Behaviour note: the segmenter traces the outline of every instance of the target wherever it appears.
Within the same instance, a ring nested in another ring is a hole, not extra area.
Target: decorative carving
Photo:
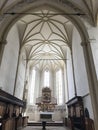
[[[81,43],[81,47],[82,46],[88,47],[86,46],[91,42],[86,41],[82,41]]]
[[[83,100],[81,96],[77,96],[73,98],[66,103],[68,108],[68,118],[69,116],[68,120],[69,119],[71,123],[71,129],[74,130],[76,129],[74,128],[78,128],[80,130],[85,130],[85,122],[84,109]]]
[[[47,87],[46,87],[42,89],[42,94],[43,102],[46,103],[50,103],[51,101],[51,90]]]
[[[7,44],[7,40],[0,40],[0,45],[5,44],[3,45]]]
[[[55,98],[51,96],[51,92],[50,88],[46,87],[42,89],[42,97],[37,98],[36,103],[37,104],[40,111],[51,111],[49,112],[54,111],[55,106],[57,103],[56,98]]]

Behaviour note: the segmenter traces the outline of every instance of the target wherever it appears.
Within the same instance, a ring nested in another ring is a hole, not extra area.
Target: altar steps
[[[46,126],[63,126],[65,125],[61,122],[48,122],[47,121]],[[42,126],[42,122],[30,122],[29,121],[28,126]]]

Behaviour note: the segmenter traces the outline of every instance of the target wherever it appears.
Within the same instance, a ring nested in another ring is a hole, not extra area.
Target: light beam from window
[[[62,86],[63,88],[62,83],[62,71],[60,70],[56,72],[56,87],[57,101],[58,105],[62,105],[63,103],[63,93]]]
[[[44,86],[47,87],[45,86],[49,87],[49,77],[50,79],[49,71],[45,71],[44,74]]]
[[[32,74],[31,84],[30,91],[30,104],[34,104],[34,95],[35,83],[36,72],[34,68],[32,71]]]

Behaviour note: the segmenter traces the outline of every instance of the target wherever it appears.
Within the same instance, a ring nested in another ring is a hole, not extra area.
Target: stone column
[[[55,69],[53,75],[54,75],[54,79],[53,90],[54,88],[53,95],[56,99],[57,98],[56,89],[56,71]]]
[[[63,67],[62,74],[62,89],[63,99],[63,103],[67,102],[65,100],[65,88],[64,75],[64,69]]]
[[[39,70],[39,86],[38,97],[42,96],[41,95],[40,89],[41,83],[41,70]]]
[[[25,96],[27,95],[28,91],[27,87],[28,83],[27,76],[27,60],[26,63],[25,76],[24,87],[23,96],[23,100],[27,102],[27,98]],[[25,98],[26,98],[26,99],[25,100]]]
[[[5,40],[1,40],[0,43],[0,65],[1,63],[3,54],[4,48],[7,43],[7,41]]]
[[[26,94],[26,99],[23,97],[23,100],[26,101],[27,105],[28,105],[29,98],[29,94],[30,90],[29,91],[30,87],[30,78],[29,65],[28,61],[26,61],[26,66],[25,79],[24,92],[24,94]],[[25,95],[24,95],[24,96],[25,96]]]
[[[71,51],[71,55],[72,65],[73,75],[74,87],[74,95],[77,96],[77,90],[76,85],[75,76],[74,65],[73,58],[72,49]]]
[[[15,96],[16,86],[17,79],[18,75],[18,70],[20,58],[20,50],[19,48],[18,58],[16,71],[15,80],[14,85],[13,96]]]
[[[98,130],[98,86],[97,77],[94,64],[92,52],[91,48],[90,43],[86,41],[85,43],[85,41],[81,43],[81,44],[83,48],[85,62],[87,75],[89,87],[91,98],[93,108],[94,118],[95,130]]]
[[[64,71],[64,76],[65,80],[63,81],[66,81],[65,86],[65,94],[67,98],[67,100],[65,97],[65,101],[68,101],[69,99],[69,93],[68,84],[68,80],[67,67],[67,63],[65,61],[65,65],[64,68],[65,66]]]

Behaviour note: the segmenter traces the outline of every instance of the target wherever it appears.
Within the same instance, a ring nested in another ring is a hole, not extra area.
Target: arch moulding
[[[84,25],[79,16],[70,15],[66,15],[66,19],[67,18],[74,24],[78,31],[82,40],[83,49],[85,62],[87,73],[89,85],[90,92],[92,103],[94,114],[95,129],[98,130],[98,122],[97,124],[98,118],[98,114],[97,110],[98,106],[98,96],[96,92],[98,91],[97,84],[97,78],[93,61],[93,58],[91,48],[89,42],[89,37],[86,29]],[[9,12],[13,12],[13,10],[18,10],[18,12],[24,13],[29,11],[33,9],[34,12],[37,8],[38,11],[39,9],[44,7],[45,9],[46,7],[49,8],[54,9],[61,12],[66,13],[71,13],[75,11],[72,8],[67,6],[67,2],[64,6],[64,3],[61,2],[56,0],[31,0],[30,4],[28,4],[24,2],[23,3],[21,2],[19,6],[19,2],[15,7],[11,8]],[[10,15],[5,16],[1,25],[0,26],[2,26],[2,28],[0,32],[0,44],[1,50],[0,48],[0,53],[1,55],[3,48],[4,50],[4,46],[2,46],[2,41],[5,41],[8,33],[11,28],[23,15],[17,14],[16,14],[12,16]],[[0,54],[0,56],[0,60],[2,58]],[[22,7],[24,8],[21,8]]]

